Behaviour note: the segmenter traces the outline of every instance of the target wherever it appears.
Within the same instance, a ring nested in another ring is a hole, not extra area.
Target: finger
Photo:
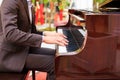
[[[64,39],[58,39],[57,43],[60,43],[58,44],[65,46],[66,44],[67,46],[69,41],[63,38]]]
[[[60,46],[65,46],[65,44],[59,41],[57,41],[56,44],[58,44]]]
[[[61,37],[57,37],[57,41],[61,42],[64,41],[62,42],[67,42],[69,41],[65,38]]]
[[[64,34],[60,33],[59,34],[60,36],[66,38],[67,38]]]

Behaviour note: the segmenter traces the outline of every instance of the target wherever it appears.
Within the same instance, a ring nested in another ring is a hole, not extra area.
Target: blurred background
[[[96,12],[100,4],[106,1],[109,1],[107,0],[32,0],[35,10],[35,14],[36,18],[35,19],[35,23],[37,27],[38,32],[39,31],[44,30],[54,31],[55,30],[57,26],[61,25],[65,25],[68,21],[68,16],[69,18],[67,11],[68,13],[68,9],[78,9],[94,11],[96,10]]]

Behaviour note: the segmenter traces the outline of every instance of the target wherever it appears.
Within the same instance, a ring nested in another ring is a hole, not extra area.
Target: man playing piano
[[[47,80],[55,80],[55,75],[54,66],[55,68],[54,62],[55,54],[55,50],[43,48],[40,48],[42,42],[48,43],[51,44],[56,44],[64,46],[68,44],[68,42],[63,34],[50,32],[46,32],[42,33],[45,35],[41,36],[42,32],[37,32],[34,23],[34,16],[31,14],[30,16],[30,11],[28,8],[32,5],[28,5],[29,0],[3,0],[3,2],[0,8],[0,72],[20,72],[24,70],[24,69],[29,70],[33,70],[44,71],[48,73],[47,78]]]

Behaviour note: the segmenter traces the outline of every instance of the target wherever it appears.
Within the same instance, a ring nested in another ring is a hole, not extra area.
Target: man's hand
[[[68,40],[65,38],[60,36],[56,37],[58,36],[44,36],[43,38],[43,42],[50,44],[57,44],[61,46],[65,46],[68,45]]]
[[[66,36],[64,34],[55,32],[48,31],[44,31],[44,36],[60,36],[66,38]]]

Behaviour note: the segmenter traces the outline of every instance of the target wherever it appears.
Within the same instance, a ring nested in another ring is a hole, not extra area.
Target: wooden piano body
[[[85,19],[84,21],[81,21],[81,23],[84,27],[85,25],[88,32],[88,37],[86,45],[84,49],[80,54],[73,56],[64,56],[56,58],[56,68],[57,80],[62,80],[62,78],[67,79],[65,80],[88,79],[120,79],[120,74],[119,76],[120,71],[120,67],[119,69],[118,67],[120,64],[117,64],[118,61],[120,61],[117,56],[118,54],[118,47],[120,43],[120,14],[116,13],[100,13],[88,12],[84,12],[70,9],[72,10],[69,10],[70,15],[71,13],[81,17]],[[67,25],[68,27],[69,25],[71,23],[70,19]],[[116,74],[117,73],[119,74]]]

